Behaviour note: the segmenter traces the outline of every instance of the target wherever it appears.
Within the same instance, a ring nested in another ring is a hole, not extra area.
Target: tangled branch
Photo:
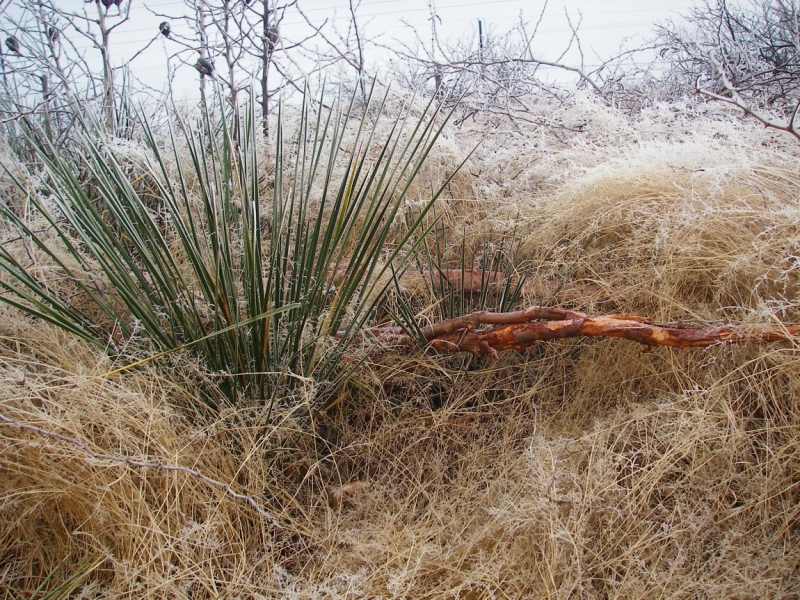
[[[229,496],[237,500],[246,502],[254,510],[271,524],[275,530],[281,531],[283,528],[275,517],[260,507],[256,499],[252,496],[241,494],[232,489],[230,485],[207,476],[197,470],[177,465],[165,464],[159,461],[155,462],[146,462],[133,459],[129,457],[100,453],[94,451],[87,445],[74,438],[32,425],[22,423],[5,415],[0,412],[0,422],[18,429],[33,432],[40,436],[69,444],[78,449],[91,458],[141,468],[183,473],[200,480],[213,487],[220,488]]]

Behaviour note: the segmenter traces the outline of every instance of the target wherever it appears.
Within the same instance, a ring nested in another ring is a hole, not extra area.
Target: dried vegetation
[[[0,594],[13,598],[49,579],[43,590],[74,578],[78,598],[237,598],[418,598],[543,597],[796,598],[800,590],[800,347],[793,345],[641,350],[620,340],[570,340],[543,344],[520,355],[506,352],[497,362],[469,357],[375,356],[329,410],[314,415],[300,390],[271,424],[259,407],[242,407],[207,416],[193,412],[203,372],[185,356],[105,379],[96,377],[114,366],[84,344],[4,308],[0,325],[0,411],[9,418],[76,439],[99,453],[186,467],[253,497],[283,525],[279,531],[247,504],[187,472],[138,467],[95,459],[74,444],[0,424]],[[467,163],[440,203],[448,238],[448,266],[456,266],[462,239],[468,256],[506,236],[520,241],[512,260],[520,273],[565,284],[552,294],[524,299],[527,303],[563,305],[596,313],[633,312],[664,320],[800,321],[797,298],[800,233],[798,151],[791,141],[746,122],[734,122],[727,110],[665,104],[629,120],[588,100],[552,117],[566,123],[585,123],[580,130],[496,131]],[[425,176],[438,181],[476,138],[466,125],[448,132],[441,155]],[[568,285],[586,285],[592,294],[565,296]],[[430,300],[422,318],[438,315]]]

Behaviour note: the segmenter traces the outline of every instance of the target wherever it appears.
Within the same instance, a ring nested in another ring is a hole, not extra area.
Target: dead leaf
[[[362,481],[357,481],[330,489],[328,496],[330,505],[335,509],[339,509],[344,505],[352,506],[353,502],[352,498],[361,492],[370,488],[372,484]]]

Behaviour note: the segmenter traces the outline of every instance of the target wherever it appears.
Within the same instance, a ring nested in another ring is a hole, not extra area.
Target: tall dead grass
[[[6,310],[0,321],[0,411],[15,420],[77,439],[97,452],[188,467],[254,498],[284,526],[279,532],[249,506],[189,473],[137,467],[95,459],[73,444],[0,424],[0,593],[12,598],[35,588],[51,573],[49,587],[66,580],[89,559],[98,563],[80,577],[78,597],[482,598],[486,597],[619,598],[796,598],[800,592],[800,345],[642,351],[620,340],[566,340],[491,362],[462,357],[383,356],[363,368],[333,411],[313,415],[300,388],[289,410],[268,426],[260,409],[245,407],[210,416],[189,411],[204,375],[187,357],[109,379],[95,378],[113,365],[75,340]],[[639,312],[660,319],[798,320],[797,279],[800,221],[796,148],[758,128],[726,122],[721,114],[691,115],[680,107],[660,107],[633,123],[600,106],[584,105],[563,116],[564,123],[582,118],[590,125],[568,138],[522,131],[487,140],[440,203],[451,239],[449,260],[458,258],[461,234],[475,251],[495,235],[516,231],[522,243],[515,264],[530,276],[595,284],[597,293],[571,302],[598,312]],[[452,130],[448,147],[427,174],[431,181],[475,136]],[[355,480],[372,483],[338,510],[327,505],[329,489]],[[528,302],[558,303],[558,298],[527,298]]]

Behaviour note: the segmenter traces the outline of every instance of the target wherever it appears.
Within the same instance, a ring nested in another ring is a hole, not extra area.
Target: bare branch
[[[478,312],[437,323],[419,330],[431,349],[441,353],[449,354],[466,352],[478,356],[488,355],[498,359],[499,352],[507,350],[522,350],[542,341],[576,337],[613,337],[631,340],[646,346],[668,346],[678,348],[702,347],[723,344],[778,342],[796,342],[800,332],[800,324],[758,325],[729,324],[701,327],[690,327],[683,323],[659,324],[639,315],[621,314],[602,316],[593,316],[571,310],[535,306],[520,311],[505,313]],[[368,333],[379,338],[386,337],[392,345],[409,346],[413,341],[395,327],[370,329]],[[486,330],[477,329],[482,325],[497,326]]]
[[[732,105],[769,128],[786,132],[800,140],[800,134],[796,127],[796,117],[800,103],[797,81],[800,76],[800,22],[797,17],[797,1],[750,0],[740,3],[719,1],[704,3],[693,8],[687,18],[688,25],[669,23],[659,27],[660,56],[668,61],[669,67],[661,78],[661,84],[672,82],[712,100]]]
[[[207,476],[197,470],[177,465],[164,464],[160,461],[142,461],[123,456],[95,452],[87,445],[74,438],[32,425],[22,423],[5,415],[0,412],[0,420],[7,425],[18,429],[32,432],[40,436],[66,443],[80,450],[89,457],[98,460],[127,465],[131,467],[183,473],[200,480],[209,485],[221,489],[230,497],[247,503],[250,507],[271,524],[273,528],[279,531],[283,528],[275,517],[262,508],[254,497],[236,492],[227,484]]]

